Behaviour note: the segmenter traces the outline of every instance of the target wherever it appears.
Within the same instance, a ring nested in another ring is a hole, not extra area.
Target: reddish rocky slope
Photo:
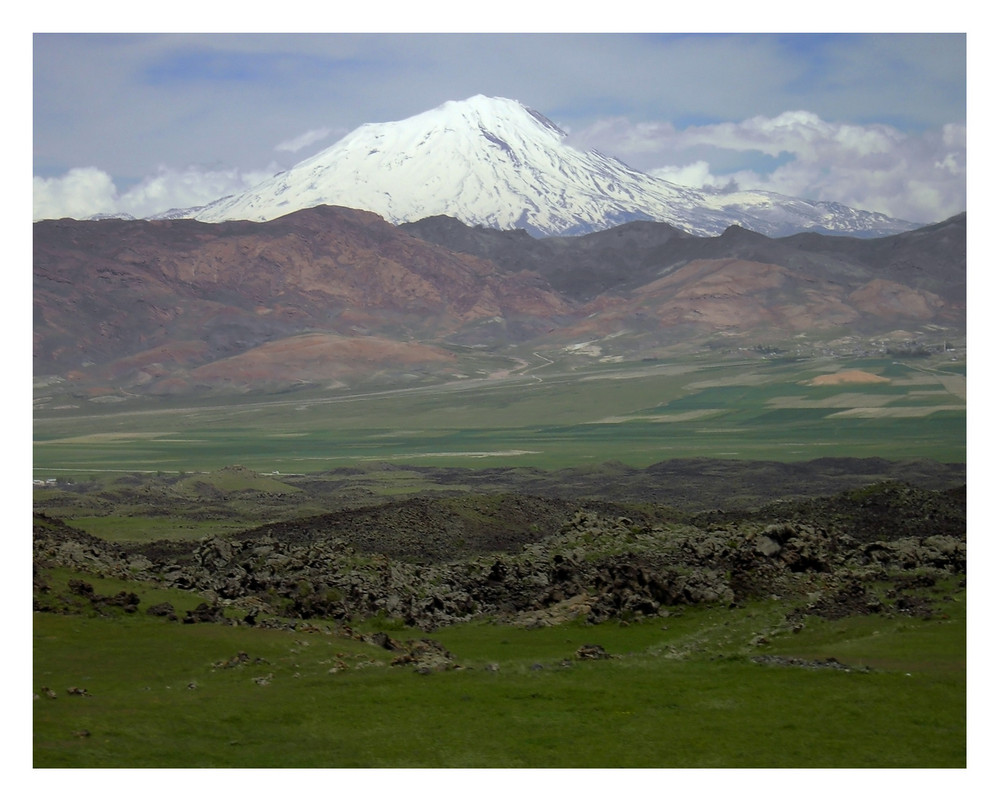
[[[416,371],[445,376],[456,371],[455,345],[476,345],[482,350],[526,341],[543,350],[610,336],[606,347],[635,358],[665,344],[700,343],[721,333],[750,343],[783,341],[802,333],[835,336],[854,333],[870,336],[899,331],[961,337],[965,327],[965,215],[921,230],[875,241],[806,235],[776,240],[734,228],[717,238],[695,238],[663,224],[635,223],[593,235],[535,240],[525,234],[469,227],[443,217],[396,228],[370,212],[321,206],[264,223],[238,222],[207,224],[194,221],[45,221],[34,224],[34,375],[60,376],[85,396],[117,391],[154,394],[285,389],[305,384],[327,386],[384,371]]]

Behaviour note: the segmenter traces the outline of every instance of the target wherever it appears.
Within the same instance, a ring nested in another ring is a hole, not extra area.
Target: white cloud
[[[884,124],[863,125],[828,122],[809,111],[788,111],[772,117],[757,116],[741,121],[676,128],[668,123],[632,123],[620,118],[604,120],[573,137],[576,144],[614,154],[627,163],[642,164],[649,173],[688,186],[718,188],[761,189],[814,200],[834,201],[920,223],[937,222],[966,208],[966,153],[964,124],[949,124],[916,136]]]
[[[261,171],[213,170],[192,167],[181,170],[164,167],[123,192],[118,189],[110,175],[97,168],[74,168],[61,177],[49,178],[34,177],[33,220],[69,217],[84,219],[97,214],[128,214],[139,219],[170,210],[201,206],[224,196],[244,191],[272,175],[278,170],[274,166]]]
[[[49,179],[33,177],[33,220],[69,217],[77,218],[86,217],[96,213],[112,211],[116,205],[117,193],[113,182],[108,174],[96,168],[73,168],[62,177]]]
[[[282,142],[275,146],[275,150],[279,151],[296,152],[310,145],[327,138],[331,133],[331,128],[321,128],[307,131],[299,136]]]
[[[222,197],[243,191],[269,177],[275,172],[277,168],[260,171],[242,172],[236,169],[220,170],[207,170],[193,167],[182,170],[162,168],[154,175],[146,178],[123,194],[120,200],[124,209],[135,216],[146,216],[175,208],[186,208],[203,205]],[[140,210],[139,214],[131,210]]]
[[[696,145],[707,145],[736,150],[754,150],[772,156],[790,152],[803,160],[816,161],[829,157],[842,158],[847,156],[862,157],[890,152],[899,145],[904,138],[901,133],[885,125],[867,126],[829,123],[808,111],[788,111],[771,118],[758,116],[742,121],[687,128],[675,137],[676,147],[690,147]]]
[[[667,166],[650,172],[651,174],[675,184],[692,187],[703,188],[724,189],[734,184],[732,176],[716,176],[712,174],[709,163],[703,159],[682,166]]]

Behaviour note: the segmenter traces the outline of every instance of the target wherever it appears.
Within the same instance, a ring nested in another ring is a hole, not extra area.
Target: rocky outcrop
[[[448,561],[400,558],[361,550],[344,540],[312,529],[310,537],[283,539],[264,529],[234,537],[209,536],[191,547],[187,558],[149,546],[146,554],[101,541],[52,519],[40,519],[35,526],[36,598],[46,566],[62,565],[105,576],[133,579],[199,592],[209,601],[182,615],[185,623],[228,620],[254,624],[270,618],[343,620],[377,616],[427,630],[484,616],[528,627],[547,626],[576,617],[592,622],[660,615],[677,606],[693,604],[731,605],[769,596],[813,599],[803,613],[830,617],[861,612],[920,614],[923,608],[914,591],[945,576],[965,575],[967,543],[956,523],[960,508],[953,493],[909,495],[894,484],[860,494],[845,494],[827,505],[840,511],[825,528],[813,516],[768,522],[746,519],[706,528],[687,524],[658,525],[582,508],[555,530],[514,548]],[[92,603],[135,610],[138,599],[95,599],[92,590],[80,585],[69,590]],[[857,523],[872,506],[879,508],[877,538],[860,533]],[[917,501],[925,530],[901,512],[889,515],[894,503]],[[875,592],[873,582],[896,581],[895,595]],[[169,617],[173,610],[148,611]]]
[[[400,654],[391,660],[391,666],[404,666],[411,667],[416,673],[428,673],[462,668],[455,660],[454,656],[437,641],[430,639],[408,640]]]

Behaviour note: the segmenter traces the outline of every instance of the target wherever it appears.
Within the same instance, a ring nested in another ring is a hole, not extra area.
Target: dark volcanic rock
[[[607,652],[603,646],[595,644],[585,644],[576,650],[576,658],[580,660],[599,660],[608,659],[612,656]]]
[[[187,624],[200,623],[215,623],[223,621],[225,617],[221,608],[213,605],[209,605],[205,603],[201,603],[194,609],[187,612],[183,619],[183,623]]]
[[[165,617],[171,620],[176,620],[177,618],[174,606],[169,602],[162,602],[148,607],[146,611],[148,615],[160,617]]]
[[[680,517],[637,509],[625,516],[621,505],[548,502],[537,497],[489,496],[403,502],[273,525],[229,537],[214,536],[186,545],[188,559],[158,544],[131,544],[129,553],[49,518],[40,518],[35,529],[35,608],[71,611],[83,603],[134,611],[139,600],[126,594],[100,599],[86,582],[76,581],[71,589],[77,602],[57,600],[43,576],[48,566],[64,565],[99,575],[157,581],[167,586],[195,590],[211,601],[185,613],[184,622],[237,622],[222,613],[231,604],[245,623],[261,625],[278,618],[354,619],[378,616],[428,630],[454,622],[489,616],[526,626],[544,626],[577,617],[593,622],[659,615],[673,607],[692,604],[730,605],[761,598],[812,599],[797,614],[833,618],[856,614],[928,615],[927,591],[940,577],[965,575],[965,490],[931,491],[891,482],[812,501],[777,504],[754,510]],[[371,640],[422,668],[430,661],[382,632]],[[876,590],[875,582],[894,582],[889,592]],[[165,607],[149,613],[170,615]]]

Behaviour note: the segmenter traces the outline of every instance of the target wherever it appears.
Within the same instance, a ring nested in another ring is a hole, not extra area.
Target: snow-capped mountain
[[[917,228],[914,224],[836,204],[801,200],[763,191],[719,192],[687,188],[647,175],[596,151],[582,152],[565,144],[566,133],[541,114],[514,100],[481,96],[450,103],[398,122],[364,124],[329,148],[239,195],[225,197],[189,214],[202,221],[271,220],[296,210],[323,205],[336,205],[372,211],[395,225],[444,214],[469,224],[501,229],[521,228],[536,236],[581,234],[636,220],[664,221],[695,235],[716,236],[733,224],[773,237],[808,230],[866,236],[883,236]]]

